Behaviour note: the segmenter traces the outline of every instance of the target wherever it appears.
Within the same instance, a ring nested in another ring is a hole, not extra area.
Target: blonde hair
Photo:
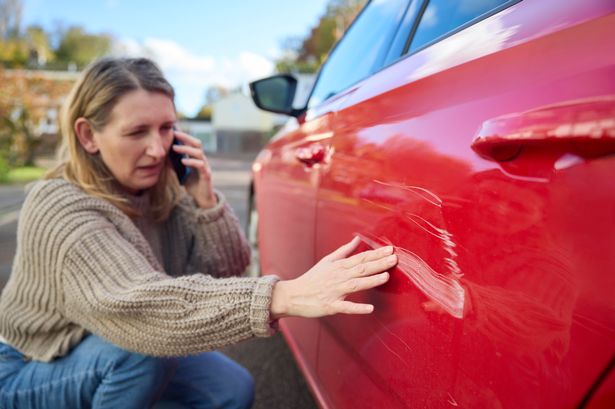
[[[81,146],[74,129],[75,121],[81,117],[86,118],[95,130],[102,130],[109,120],[112,110],[122,96],[132,91],[140,89],[164,94],[174,100],[174,90],[155,63],[145,58],[111,58],[107,57],[94,62],[85,70],[71,91],[61,110],[60,119],[60,130],[62,142],[58,152],[59,165],[45,175],[44,179],[63,178],[79,186],[90,195],[107,200],[131,217],[140,215],[130,204],[129,200],[120,194],[119,185],[99,154],[90,154]],[[166,219],[175,205],[180,201],[182,190],[170,167],[165,166],[156,185],[150,189],[151,193],[152,216],[158,221]]]

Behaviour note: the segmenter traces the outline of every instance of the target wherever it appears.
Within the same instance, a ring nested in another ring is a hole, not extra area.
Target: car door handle
[[[307,147],[298,148],[295,152],[295,158],[309,167],[311,167],[318,163],[324,162],[325,156],[325,147],[320,144],[314,144]]]
[[[508,115],[485,121],[471,145],[472,149],[485,159],[499,161],[506,161],[514,159],[526,146],[549,146],[556,145],[564,147],[572,153],[588,157],[597,157],[615,153],[615,96],[605,96],[591,99],[577,100],[516,114]]]

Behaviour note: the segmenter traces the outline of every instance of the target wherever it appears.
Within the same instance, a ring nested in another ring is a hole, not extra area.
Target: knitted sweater
[[[17,249],[10,278],[0,298],[0,336],[31,359],[48,361],[64,355],[90,331],[125,349],[155,356],[176,356],[210,350],[254,336],[270,335],[269,312],[272,289],[277,277],[244,278],[230,277],[241,273],[249,261],[249,251],[236,218],[222,196],[215,207],[207,210],[199,209],[187,195],[165,222],[155,223],[142,219],[132,220],[109,202],[91,196],[66,180],[57,179],[37,182],[28,194],[21,211],[17,235]]]

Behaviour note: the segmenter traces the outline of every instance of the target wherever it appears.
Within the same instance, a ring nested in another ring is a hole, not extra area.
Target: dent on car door
[[[392,407],[575,407],[615,355],[615,318],[613,274],[615,270],[615,158],[615,68],[612,45],[599,39],[615,37],[613,4],[605,1],[576,2],[524,1],[498,10],[429,45],[378,73],[357,88],[336,116],[331,161],[323,171],[318,196],[316,257],[320,257],[356,232],[363,236],[365,248],[393,243],[401,261],[385,286],[353,297],[376,305],[376,311],[369,317],[334,316],[323,320],[317,368],[333,404],[339,407],[375,407],[385,402]],[[427,15],[436,19],[445,10],[427,6]]]

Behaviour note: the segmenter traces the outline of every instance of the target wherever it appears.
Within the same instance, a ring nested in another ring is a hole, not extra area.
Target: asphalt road
[[[253,409],[273,408],[313,409],[317,406],[281,334],[277,334],[269,338],[252,339],[224,348],[223,352],[244,366],[253,374],[256,385],[256,396]],[[250,177],[249,173],[251,158],[247,157],[209,157],[212,169],[215,187],[223,193],[235,211],[243,227],[247,221],[247,196]],[[0,186],[0,289],[4,286],[9,276],[16,245],[16,234],[18,211],[24,197],[24,188],[17,186]]]

